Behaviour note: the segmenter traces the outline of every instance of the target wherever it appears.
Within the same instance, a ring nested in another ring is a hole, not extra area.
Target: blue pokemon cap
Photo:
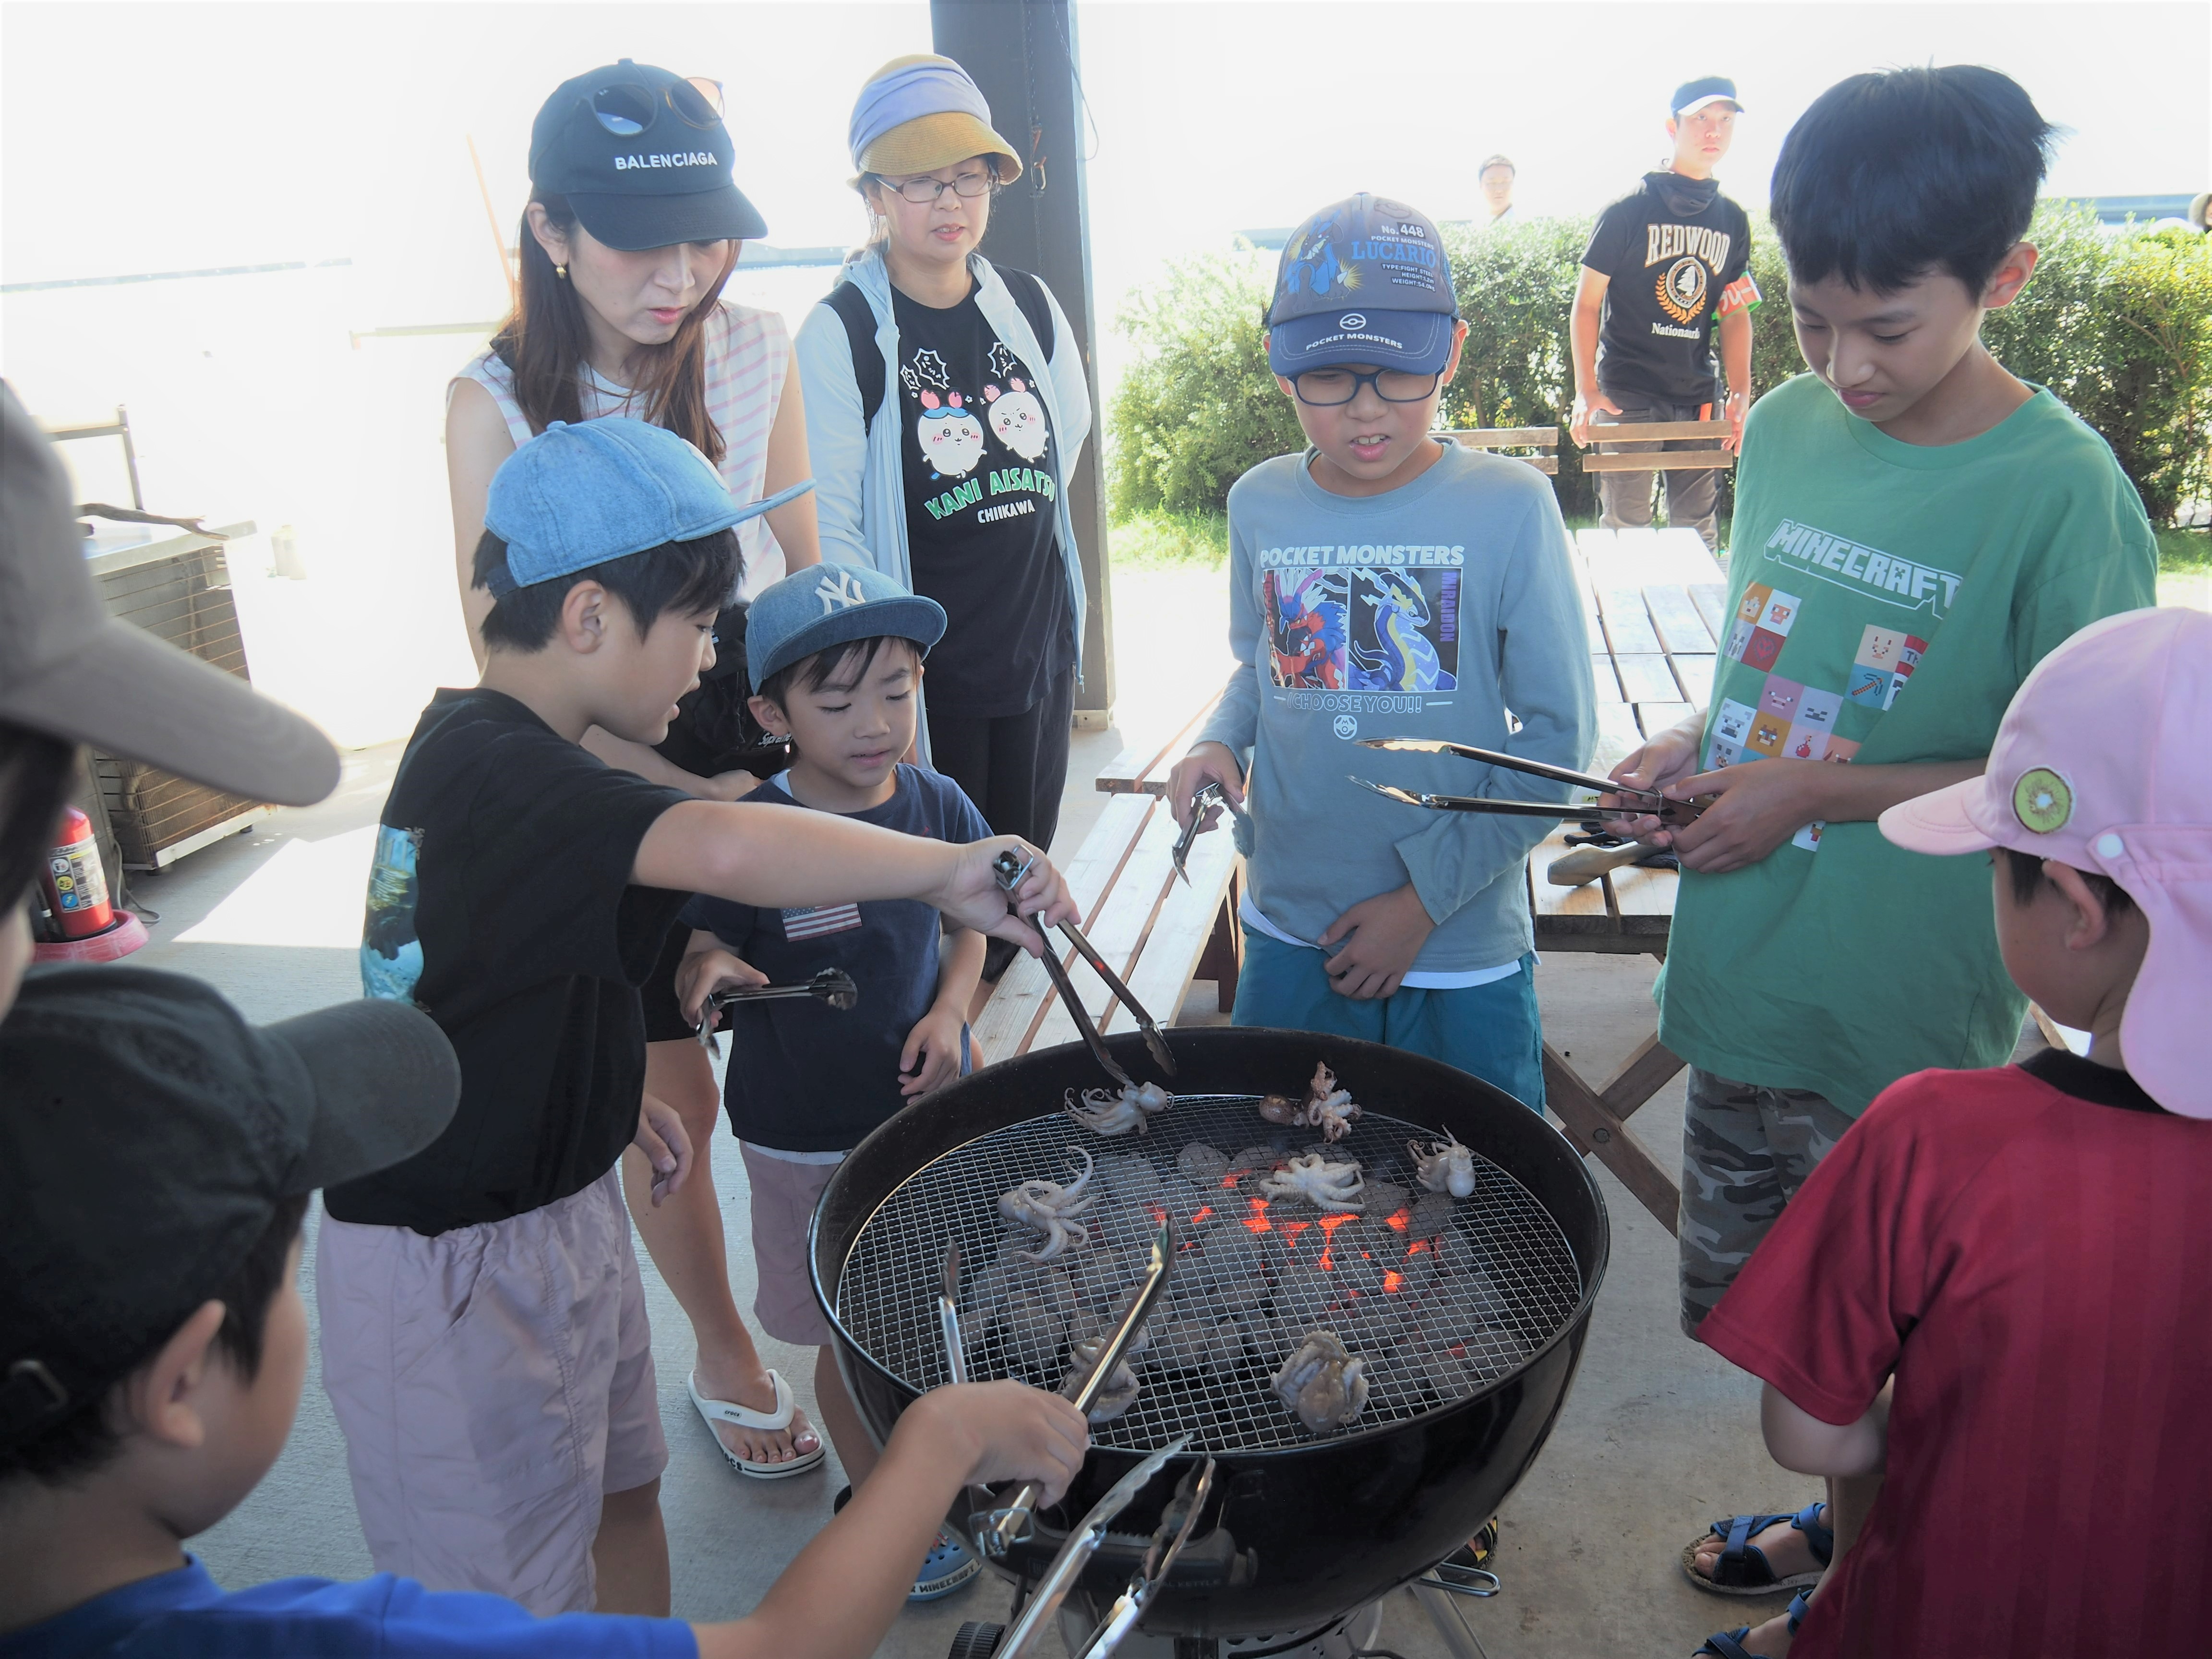
[[[823,651],[854,641],[887,636],[913,641],[924,653],[941,639],[947,627],[946,612],[935,600],[912,593],[890,577],[866,566],[824,562],[791,574],[760,592],[751,602],[746,624],[747,666],[752,690],[757,693],[766,680],[781,669]]]
[[[1457,312],[1449,267],[1435,223],[1407,204],[1363,192],[1315,213],[1295,230],[1285,245],[1267,318],[1269,368],[1277,374],[1291,378],[1306,370],[1346,363],[1365,363],[1415,373],[1439,373],[1449,358]]]
[[[495,471],[485,501],[485,526],[507,544],[503,565],[487,571],[486,585],[495,598],[672,542],[696,540],[764,513],[813,488],[811,479],[759,502],[736,503],[714,465],[695,447],[669,430],[634,418],[613,416],[576,423],[555,422],[517,449]]]

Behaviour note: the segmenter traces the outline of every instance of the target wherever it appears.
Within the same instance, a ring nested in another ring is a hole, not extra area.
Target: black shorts
[[[672,927],[659,955],[641,990],[646,1037],[648,1042],[679,1040],[696,1040],[696,1027],[681,1012],[674,979],[691,932],[680,922]]]

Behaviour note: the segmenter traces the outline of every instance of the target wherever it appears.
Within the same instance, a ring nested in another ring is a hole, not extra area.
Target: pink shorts
[[[779,1340],[803,1346],[831,1346],[834,1334],[814,1296],[807,1248],[810,1218],[837,1165],[803,1164],[767,1156],[744,1142],[739,1143],[750,1189],[751,1235],[757,1275],[755,1311],[762,1329]]]
[[[443,1590],[482,1590],[509,1596],[539,1616],[591,1609],[594,1598],[592,1551],[605,1494],[628,1491],[657,1479],[666,1463],[646,1311],[617,1168],[571,1196],[517,1217],[426,1237],[406,1228],[353,1224],[323,1217],[316,1252],[323,1381],[345,1439],[354,1495],[375,1566]]]

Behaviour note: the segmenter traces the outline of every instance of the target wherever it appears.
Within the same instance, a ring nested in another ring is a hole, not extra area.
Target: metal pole
[[[975,79],[992,109],[995,126],[1023,156],[1024,175],[995,203],[981,250],[988,258],[1042,277],[1069,320],[1090,386],[1091,430],[1080,464],[1066,484],[1066,501],[1089,600],[1074,722],[1079,729],[1102,729],[1109,723],[1113,696],[1111,596],[1099,456],[1103,438],[1093,342],[1096,337],[1083,155],[1091,137],[1080,93],[1075,9],[1071,0],[931,0],[935,50],[959,62]]]

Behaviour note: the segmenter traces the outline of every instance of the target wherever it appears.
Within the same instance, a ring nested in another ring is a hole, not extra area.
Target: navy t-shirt
[[[582,1613],[540,1620],[507,1598],[486,1594],[427,1591],[418,1582],[385,1574],[351,1583],[295,1577],[228,1594],[188,1555],[185,1566],[118,1588],[40,1624],[0,1636],[0,1659],[96,1656],[105,1659],[697,1659],[697,1644],[689,1624],[670,1620]]]
[[[779,984],[803,981],[827,968],[850,975],[860,994],[857,1007],[842,1012],[811,999],[736,1005],[725,1013],[732,1045],[725,1096],[735,1133],[758,1146],[793,1152],[848,1151],[905,1104],[899,1081],[899,1057],[909,1034],[935,1001],[939,966],[939,913],[920,901],[875,901],[776,911],[700,895],[683,912],[685,924],[714,933],[730,950]],[[956,783],[940,774],[901,764],[891,799],[877,807],[844,817],[908,834],[963,845],[991,836],[987,822]],[[781,778],[766,781],[740,801],[795,805]]]

